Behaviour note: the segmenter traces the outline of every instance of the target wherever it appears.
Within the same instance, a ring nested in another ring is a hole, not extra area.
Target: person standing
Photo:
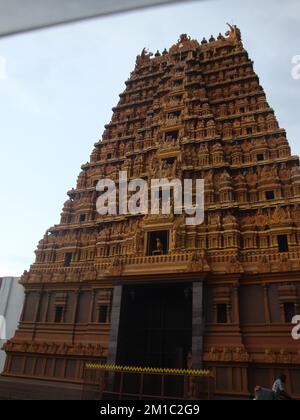
[[[287,392],[286,393],[285,387],[286,379],[286,375],[283,374],[282,373],[274,383],[272,389],[273,392],[275,397],[275,400],[291,400],[291,398]]]

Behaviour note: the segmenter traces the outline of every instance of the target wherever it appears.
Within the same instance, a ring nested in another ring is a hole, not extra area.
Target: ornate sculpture
[[[153,57],[153,53],[149,52],[145,47],[142,51],[142,53],[137,57],[136,62],[136,66],[139,67],[143,65],[151,60],[151,57]]]
[[[155,243],[156,244],[155,248],[153,252],[153,255],[162,255],[164,252],[164,246],[160,238],[156,238]]]

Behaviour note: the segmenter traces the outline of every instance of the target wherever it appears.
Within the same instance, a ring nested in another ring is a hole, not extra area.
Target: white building
[[[6,340],[1,339],[4,338],[4,332],[6,335],[6,339],[10,339],[14,336],[22,311],[24,300],[24,288],[19,283],[19,278],[11,277],[7,277],[3,278],[0,278],[0,321],[0,349],[1,349]],[[0,370],[0,374],[3,370],[6,356],[4,351],[0,350]]]

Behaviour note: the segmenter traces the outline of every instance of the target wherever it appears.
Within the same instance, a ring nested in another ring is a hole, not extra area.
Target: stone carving
[[[209,271],[210,269],[206,257],[196,252],[194,252],[191,256],[191,260],[189,265],[188,267],[188,271],[194,272],[198,272]]]
[[[221,349],[215,348],[217,347],[212,347],[209,352],[207,356],[207,360],[209,361],[230,362],[247,362],[247,363],[251,361],[251,358],[249,354],[244,347],[240,347],[232,348],[224,347]]]
[[[199,47],[199,45],[198,41],[194,40],[193,40],[186,34],[182,34],[179,39],[177,43],[170,49],[170,53],[173,54],[183,52],[186,50],[194,50]]]
[[[275,350],[270,349],[266,349],[265,352],[265,362],[275,364],[273,363],[286,364],[291,364],[293,361],[293,355],[287,351],[283,349],[282,349],[278,352],[273,351]]]
[[[227,271],[230,273],[243,273],[244,271],[243,267],[241,263],[238,259],[237,256],[233,256],[230,261],[228,265],[228,267]]]
[[[164,246],[160,238],[156,238],[155,243],[155,248],[153,252],[153,255],[163,255],[164,251]]]
[[[138,67],[142,66],[150,61],[152,56],[153,56],[153,53],[149,52],[145,47],[142,51],[142,53],[137,57],[136,62],[136,66]]]
[[[273,350],[269,349],[266,349],[265,352],[265,361],[268,363],[275,363],[277,361],[277,357]]]
[[[239,362],[248,362],[251,360],[250,356],[247,351],[243,348],[239,347],[237,347],[234,352],[233,355],[233,360]]]

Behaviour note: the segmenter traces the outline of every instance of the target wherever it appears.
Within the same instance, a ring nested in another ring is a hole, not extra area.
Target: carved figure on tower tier
[[[288,184],[290,183],[291,175],[291,171],[287,168],[286,164],[282,164],[280,169],[279,170],[279,174],[280,180],[281,180],[283,184]]]
[[[205,143],[200,145],[199,154],[199,164],[201,167],[208,166],[209,166],[209,149],[207,144]]]
[[[87,176],[85,171],[82,171],[78,178],[78,180],[77,185],[78,189],[84,189],[86,185]]]
[[[147,52],[149,51],[145,48],[144,48],[139,56],[137,56],[136,62],[136,66],[137,68],[142,66],[150,62],[151,58],[153,55],[153,53]]]
[[[122,141],[119,145],[119,156],[120,158],[124,157],[125,153],[125,146],[123,142]]]
[[[213,120],[209,120],[211,121],[208,121],[207,126],[207,137],[210,138],[214,138],[216,135],[216,125],[214,121]]]
[[[123,165],[122,166],[122,171],[126,172],[127,173],[127,177],[130,178],[132,175],[132,163],[130,159],[126,159]]]
[[[220,143],[215,143],[212,148],[212,154],[213,164],[216,165],[222,164],[224,160],[223,161],[224,156],[223,149]]]
[[[243,158],[241,148],[238,144],[235,144],[232,149],[231,155],[232,157],[232,164],[235,165],[240,166],[243,162]]]
[[[192,160],[193,158],[191,146],[187,146],[185,150],[184,157],[185,162],[186,166],[191,166],[192,164]]]
[[[277,142],[279,157],[279,158],[283,158],[290,157],[291,155],[291,150],[287,140],[285,137],[280,137]]]
[[[238,137],[241,136],[242,132],[241,127],[241,122],[239,120],[235,120],[235,122],[233,124],[233,130],[234,136]]]
[[[258,179],[258,177],[256,173],[252,171],[253,172],[249,172],[246,176],[246,180],[250,190],[256,190]]]
[[[197,138],[200,139],[204,139],[205,135],[205,124],[203,120],[199,121],[198,120],[197,127]]]

